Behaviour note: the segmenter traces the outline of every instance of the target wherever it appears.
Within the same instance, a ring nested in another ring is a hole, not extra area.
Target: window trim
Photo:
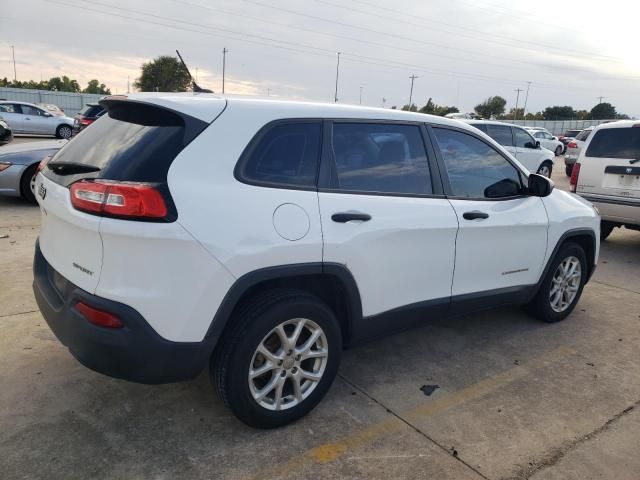
[[[310,118],[287,118],[274,120],[265,124],[260,128],[246,145],[235,164],[233,175],[236,180],[244,184],[267,188],[307,191],[317,191],[322,159],[324,154],[325,128],[325,121],[321,118]],[[281,125],[301,124],[306,123],[318,124],[320,128],[319,152],[317,162],[314,184],[308,186],[288,184],[286,183],[261,181],[248,178],[242,174],[242,170],[255,151],[258,145],[265,136],[268,133],[274,128]]]
[[[320,173],[318,177],[318,192],[327,193],[335,193],[349,195],[361,195],[395,197],[416,198],[445,198],[441,175],[432,143],[426,131],[424,122],[415,121],[393,120],[361,118],[334,118],[325,120],[325,127],[323,131],[323,152],[321,160]],[[346,190],[335,186],[336,177],[333,167],[335,163],[335,158],[332,146],[333,126],[338,123],[378,124],[389,125],[414,126],[418,127],[425,151],[427,155],[427,163],[431,181],[432,193],[427,194],[371,191],[361,190]]]
[[[522,189],[526,192],[526,186],[523,181],[528,177],[509,157],[489,143],[485,139],[473,132],[463,128],[452,126],[432,123],[425,126],[434,146],[437,161],[439,165],[444,191],[446,198],[453,200],[482,201],[505,201],[530,197],[527,193],[513,196],[496,198],[476,197],[467,197],[454,195],[451,186],[448,174],[444,160],[434,132],[434,128],[450,130],[469,135],[479,140],[499,154],[510,164],[514,167],[520,178]]]

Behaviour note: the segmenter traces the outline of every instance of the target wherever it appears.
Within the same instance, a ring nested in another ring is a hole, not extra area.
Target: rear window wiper
[[[73,162],[49,162],[46,166],[55,173],[59,175],[69,175],[83,173],[89,173],[96,172],[100,171],[100,168],[96,166]]]

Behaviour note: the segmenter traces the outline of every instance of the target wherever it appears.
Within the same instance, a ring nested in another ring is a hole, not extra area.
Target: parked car
[[[571,176],[570,189],[595,205],[599,211],[602,221],[600,232],[601,240],[606,239],[612,232],[614,228],[624,226],[629,229],[640,230],[640,121],[627,120],[603,124],[595,128],[585,142]]]
[[[11,142],[13,138],[12,130],[11,129],[4,119],[0,115],[0,145],[4,145]]]
[[[553,152],[541,147],[539,141],[535,140],[529,132],[521,126],[495,121],[484,121],[468,120],[466,123],[473,126],[487,134],[501,145],[523,165],[531,172],[536,172],[550,178],[553,168],[555,157]]]
[[[527,128],[533,137],[539,142],[541,146],[553,152],[554,152],[555,156],[560,156],[566,149],[563,143],[545,129],[537,128],[539,129],[531,129]]]
[[[54,115],[57,116],[63,116],[65,115],[64,110],[57,106],[53,104],[46,104],[38,103],[37,106],[42,108],[48,111]]]
[[[68,140],[43,140],[43,141],[24,143],[14,143],[0,148],[0,195],[9,196],[21,196],[30,202],[36,204],[34,187],[38,164],[45,158],[53,155],[66,144]]]
[[[56,116],[46,110],[31,103],[14,101],[0,101],[0,114],[11,127],[14,134],[24,134],[53,135],[59,138],[68,139],[72,136],[73,119],[65,116]]]
[[[88,103],[74,118],[74,134],[78,133],[91,124],[101,116],[105,113],[105,109],[101,105],[94,103]]]
[[[572,194],[555,189],[550,179],[530,173],[501,146],[479,130],[455,120],[397,110],[187,94],[148,93],[108,98],[101,102],[108,112],[46,163],[35,181],[43,216],[34,261],[34,292],[41,312],[55,335],[83,365],[108,375],[145,383],[160,383],[194,378],[208,365],[220,397],[243,422],[261,428],[279,427],[306,414],[322,399],[336,375],[342,349],[432,319],[506,304],[525,304],[536,317],[547,322],[561,321],[573,310],[597,262],[599,247],[599,217],[590,204]]]
[[[568,143],[564,160],[565,164],[565,174],[570,177],[572,172],[573,167],[577,160],[581,150],[593,131],[595,127],[591,126],[583,130],[576,135],[576,138]]]
[[[582,130],[580,129],[576,129],[574,130],[567,130],[564,134],[559,136],[558,138],[565,146],[577,136]]]

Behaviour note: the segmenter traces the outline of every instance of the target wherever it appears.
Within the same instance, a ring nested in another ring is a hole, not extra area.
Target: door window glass
[[[515,136],[516,147],[525,148],[535,148],[535,142],[531,135],[524,130],[520,128],[513,128]]]
[[[488,124],[487,127],[487,131],[488,135],[500,144],[504,146],[513,146],[513,140],[511,131],[511,127],[507,126]]]

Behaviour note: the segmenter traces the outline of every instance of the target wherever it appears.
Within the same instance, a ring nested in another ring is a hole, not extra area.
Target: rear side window
[[[577,140],[582,141],[586,141],[589,137],[593,131],[593,129],[589,130],[584,130],[577,134],[576,139]]]
[[[21,113],[21,111],[19,107],[19,105],[11,104],[0,104],[0,112],[11,113]]]
[[[490,124],[486,126],[488,135],[501,145],[506,146],[513,146],[513,139],[512,134],[511,127],[507,126],[495,125]]]
[[[419,126],[413,125],[371,123],[334,123],[332,144],[335,163],[333,179],[336,188],[344,191],[375,192],[393,194],[429,194],[433,192],[426,151]]]
[[[522,194],[522,184],[518,170],[491,146],[472,135],[448,129],[434,128],[435,135],[444,163],[453,195],[457,197],[476,198],[502,198],[516,196]]]
[[[104,111],[103,107],[99,105],[87,105],[78,113],[81,115],[88,117],[95,117],[97,116]]]
[[[610,128],[597,131],[590,143],[586,153],[587,157],[615,158],[624,159],[640,159],[640,128],[635,128]]]
[[[109,107],[108,115],[104,115],[62,148],[49,164],[45,174],[54,181],[68,185],[80,178],[98,178],[122,181],[154,182],[166,182],[167,172],[172,162],[187,144],[208,125],[205,122],[158,107],[130,102],[118,102]]]
[[[315,187],[321,148],[321,123],[317,121],[307,122],[300,121],[289,123],[278,123],[268,127],[259,134],[240,161],[236,175],[242,180],[251,183],[288,186],[307,187]]]

